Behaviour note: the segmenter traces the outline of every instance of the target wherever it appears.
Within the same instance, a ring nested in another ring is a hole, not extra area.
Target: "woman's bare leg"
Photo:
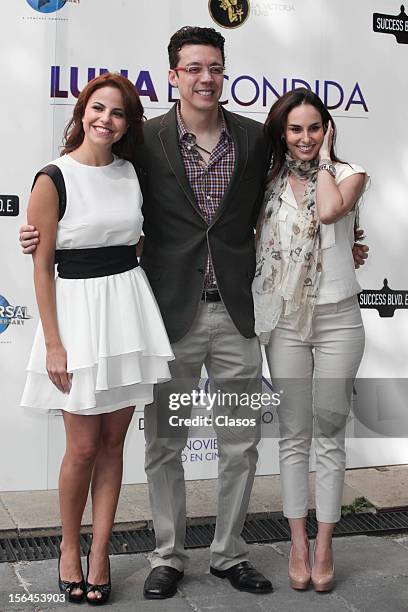
[[[92,472],[97,455],[101,428],[101,416],[96,416],[72,414],[64,411],[63,415],[66,434],[66,451],[61,465],[59,481],[59,493],[62,530],[60,571],[62,580],[71,581],[81,581],[80,551],[80,527],[89,489]],[[80,594],[82,590],[74,589],[71,594]]]
[[[109,539],[111,534],[122,481],[123,465],[123,450],[126,434],[134,412],[134,407],[128,407],[121,410],[102,415],[102,421],[100,435],[100,446],[93,470],[91,487],[92,495],[93,521],[93,537],[90,558],[90,566],[88,580],[89,584],[106,584],[109,578],[107,560]],[[91,592],[87,595],[89,599],[100,596],[99,592]]]

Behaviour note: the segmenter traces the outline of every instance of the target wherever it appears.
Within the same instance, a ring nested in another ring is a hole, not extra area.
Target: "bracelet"
[[[336,174],[336,170],[335,166],[331,163],[320,163],[320,164],[318,167],[318,171],[320,171],[324,170],[328,171],[330,175],[334,178],[335,178]]]

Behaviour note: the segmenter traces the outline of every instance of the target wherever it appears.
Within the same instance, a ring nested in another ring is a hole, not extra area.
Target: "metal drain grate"
[[[206,547],[210,546],[214,536],[215,524],[205,524],[203,525],[192,525],[187,527],[186,537],[185,544],[186,548],[197,548]]]
[[[369,535],[379,535],[408,532],[408,511],[402,510],[397,512],[371,513],[358,513],[343,517],[336,527],[334,536]],[[0,562],[31,561],[58,558],[60,536],[42,536],[22,537],[0,539]],[[287,520],[280,515],[262,519],[249,519],[245,524],[243,532],[244,539],[249,543],[260,543],[284,541],[288,540],[290,536]],[[130,531],[118,531],[113,533],[110,542],[110,554],[139,553],[148,552],[154,549],[155,543],[154,531],[150,529],[141,529]],[[209,546],[213,538],[215,526],[212,522],[204,525],[191,525],[187,528],[186,541],[186,548],[199,548]],[[87,554],[91,538],[91,534],[81,534],[81,554]],[[307,522],[307,528],[310,537],[314,537],[316,530],[316,521],[313,516],[309,516]]]

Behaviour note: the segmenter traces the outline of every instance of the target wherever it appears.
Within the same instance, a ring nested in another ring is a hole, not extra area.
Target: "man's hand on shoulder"
[[[34,252],[39,242],[39,233],[34,226],[30,225],[24,225],[20,227],[20,231],[19,238],[22,248],[24,254],[30,254]]]

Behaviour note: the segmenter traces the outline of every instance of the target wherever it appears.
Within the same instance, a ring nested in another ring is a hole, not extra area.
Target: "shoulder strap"
[[[59,198],[59,215],[58,220],[61,220],[65,213],[66,207],[66,191],[64,178],[62,173],[59,167],[54,164],[49,164],[43,168],[35,175],[32,187],[33,188],[38,178],[41,174],[45,174],[51,178],[57,190]]]

